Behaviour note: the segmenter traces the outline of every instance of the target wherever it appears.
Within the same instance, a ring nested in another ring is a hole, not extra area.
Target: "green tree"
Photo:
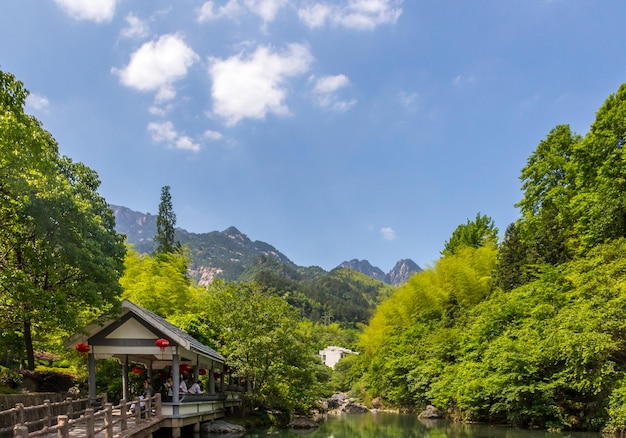
[[[169,185],[161,188],[161,201],[159,205],[158,214],[156,221],[157,232],[155,239],[157,246],[155,249],[155,254],[164,254],[180,252],[181,248],[180,242],[176,241],[175,237],[176,215],[173,209]]]
[[[126,254],[124,275],[120,280],[123,290],[123,297],[161,316],[166,318],[177,313],[185,313],[193,301],[195,294],[186,273],[186,260],[182,254],[165,253],[154,257],[129,249]]]
[[[449,255],[454,254],[460,247],[467,247],[478,248],[490,244],[495,244],[497,241],[498,230],[495,226],[492,219],[488,216],[477,213],[476,217],[473,222],[468,219],[466,224],[459,225],[453,232],[450,240],[446,242],[442,254]]]
[[[329,379],[329,372],[319,359],[318,352],[306,331],[301,330],[298,316],[284,300],[274,295],[260,291],[254,283],[240,284],[215,281],[196,302],[197,308],[192,311],[194,317],[182,316],[173,319],[174,322],[200,339],[213,338],[210,342],[227,360],[236,373],[250,383],[249,402],[256,406],[264,406],[293,413],[307,411],[325,392],[320,380]]]
[[[56,142],[37,120],[22,111],[28,93],[11,74],[0,72],[0,247],[0,319],[5,329],[18,333],[23,339],[28,367],[34,369],[34,343],[37,335],[58,329],[73,330],[79,328],[82,313],[101,313],[116,307],[121,290],[118,281],[123,269],[123,257],[125,250],[122,236],[116,233],[113,215],[106,202],[97,192],[100,182],[95,172],[82,164],[60,156]]]
[[[496,272],[496,280],[499,287],[506,291],[509,291],[528,282],[529,280],[529,275],[527,266],[528,262],[528,250],[521,236],[520,224],[516,222],[509,225],[506,231],[500,247]]]
[[[603,243],[607,240],[626,236],[626,163],[626,151],[624,147],[626,142],[626,84],[622,84],[616,93],[608,97],[599,110],[589,132],[581,142],[576,145],[576,160],[575,164],[576,178],[575,194],[572,199],[570,210],[576,214],[577,221],[575,227],[579,246],[579,253],[584,253],[596,245]]]

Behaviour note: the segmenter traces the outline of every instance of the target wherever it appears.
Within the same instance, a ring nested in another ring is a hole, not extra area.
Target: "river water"
[[[419,437],[434,438],[602,438],[601,433],[552,433],[541,430],[530,430],[495,426],[457,423],[443,420],[419,420],[416,415],[409,415],[380,412],[372,412],[363,414],[343,414],[336,416],[329,416],[327,420],[321,423],[319,428],[311,431],[300,431],[269,429],[248,432],[243,436],[248,438],[275,437],[280,438],[305,436],[309,438],[415,438]]]

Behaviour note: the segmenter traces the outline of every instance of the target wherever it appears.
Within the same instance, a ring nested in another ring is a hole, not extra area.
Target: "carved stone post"
[[[59,415],[57,419],[59,428],[57,432],[57,438],[68,438],[69,436],[69,417],[66,415]]]
[[[128,407],[127,402],[125,399],[121,399],[123,400],[120,400],[120,422],[121,426],[120,426],[122,431],[127,429],[127,411]]]
[[[19,425],[23,425],[25,421],[24,418],[24,407],[23,403],[17,403],[15,407],[16,409],[16,416],[17,416],[16,420],[16,424]]]
[[[87,408],[85,411],[85,436],[88,438],[94,438],[95,435],[94,430],[94,409],[92,408]]]
[[[13,429],[13,437],[16,438],[28,438],[28,427],[24,426],[16,425]]]
[[[113,406],[111,403],[107,403],[105,407],[104,425],[105,431],[105,437],[108,438],[113,438],[113,427],[112,410]]]
[[[45,427],[50,427],[51,425],[51,415],[52,417],[51,408],[51,404],[50,400],[45,399],[47,400],[44,400],[44,421],[43,423]]]

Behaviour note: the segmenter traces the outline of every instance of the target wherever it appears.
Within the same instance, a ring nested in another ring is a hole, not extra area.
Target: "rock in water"
[[[206,437],[212,437],[218,435],[224,438],[228,437],[229,438],[241,437],[245,433],[245,429],[243,426],[232,424],[222,420],[215,420],[215,421],[203,423],[201,426],[201,436]]]
[[[365,413],[370,411],[367,407],[353,403],[349,403],[344,406],[343,411],[343,412],[348,413]]]
[[[431,405],[428,405],[425,410],[421,412],[418,416],[418,418],[427,418],[429,419],[442,418],[442,416],[439,410],[435,407]]]
[[[296,429],[311,429],[319,427],[318,423],[308,418],[302,418],[297,418],[292,421],[288,426],[291,428]]]

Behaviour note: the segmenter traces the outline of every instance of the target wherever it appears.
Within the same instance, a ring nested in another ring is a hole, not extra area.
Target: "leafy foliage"
[[[468,247],[477,248],[489,244],[496,244],[498,231],[492,219],[485,215],[481,215],[477,213],[476,218],[472,221],[468,220],[466,224],[459,225],[454,231],[449,241],[446,242],[442,253],[443,255],[454,254],[459,248]]]
[[[35,366],[33,344],[39,335],[60,330],[74,331],[82,324],[85,314],[102,313],[115,307],[121,290],[117,281],[123,270],[122,260],[125,249],[122,236],[115,232],[113,216],[106,202],[97,192],[100,183],[95,172],[82,164],[59,155],[56,142],[37,120],[22,111],[28,93],[12,75],[0,71],[0,319],[3,332],[9,334],[10,348],[14,348],[16,339],[22,342],[29,369]]]
[[[124,290],[122,297],[128,299],[134,303],[146,308],[161,316],[166,317],[186,310],[194,296],[194,291],[189,280],[186,275],[186,269],[187,263],[184,255],[180,253],[162,253],[152,257],[146,254],[141,255],[129,247],[125,259],[125,272],[120,282]]]
[[[329,379],[329,372],[320,362],[312,340],[306,331],[300,329],[298,316],[284,300],[276,296],[262,291],[255,284],[239,284],[216,281],[195,302],[194,316],[186,315],[173,318],[173,322],[201,340],[210,340],[210,344],[226,357],[227,361],[237,374],[251,383],[250,401],[257,405],[293,412],[307,411],[325,391],[320,382]]]

